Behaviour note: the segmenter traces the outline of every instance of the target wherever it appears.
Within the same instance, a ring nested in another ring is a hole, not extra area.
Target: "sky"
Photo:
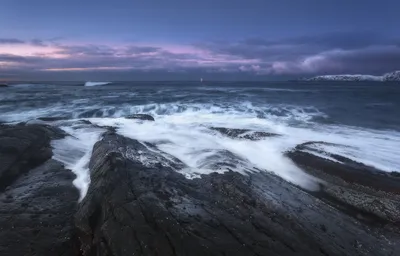
[[[93,80],[97,81],[136,80],[226,80],[265,80],[302,77],[329,74],[380,74],[400,69],[400,1],[396,0],[67,0],[0,0],[0,80]]]

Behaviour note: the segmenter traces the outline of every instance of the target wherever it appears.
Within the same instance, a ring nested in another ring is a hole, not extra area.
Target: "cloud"
[[[161,47],[143,46],[130,46],[126,48],[125,51],[126,54],[132,54],[155,53],[163,49],[159,48]]]
[[[271,40],[260,38],[252,38],[233,43],[225,42],[211,42],[196,44],[196,46],[206,50],[220,54],[235,56],[246,59],[257,59],[260,63],[254,69],[254,65],[246,65],[238,67],[241,72],[251,72],[256,74],[277,75],[309,75],[343,73],[373,73],[375,74],[400,69],[400,48],[399,39],[393,38],[388,38],[382,35],[364,32],[348,32],[344,33],[334,33],[315,36],[305,36],[275,40]]]
[[[371,46],[366,48],[354,50],[334,50],[322,53],[312,58],[306,59],[305,63],[316,73],[366,73],[379,74],[390,71],[399,70],[400,68],[400,47],[392,45],[386,46]]]
[[[13,38],[0,38],[0,44],[24,44],[25,42],[25,41]]]
[[[63,54],[73,56],[96,56],[100,57],[105,56],[113,56],[117,52],[112,47],[100,45],[95,45],[92,44],[88,45],[65,45],[60,47],[61,49],[56,53],[61,54]]]
[[[15,39],[0,39],[0,41],[22,45],[9,46],[5,48],[0,44],[0,70],[4,72],[10,71],[22,73],[27,72],[38,72],[44,75],[53,73],[100,72],[106,73],[115,72],[131,73],[144,72],[148,73],[189,75],[196,77],[201,73],[230,75],[234,77],[269,76],[307,76],[323,74],[356,73],[364,73],[379,74],[400,69],[400,40],[389,38],[376,34],[360,32],[354,33],[336,33],[314,36],[305,36],[274,40],[259,38],[250,38],[234,42],[224,41],[214,41],[202,42],[190,45],[179,45],[131,44],[121,45],[103,44],[75,44],[65,43],[62,39],[52,40],[35,39],[27,41]],[[26,47],[20,49],[15,47]]]
[[[48,42],[44,41],[46,40],[37,39],[33,39],[33,41],[32,39],[30,43],[32,44],[32,45],[44,47],[48,46]]]

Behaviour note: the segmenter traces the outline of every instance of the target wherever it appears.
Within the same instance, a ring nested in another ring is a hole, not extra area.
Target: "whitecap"
[[[87,87],[94,86],[98,86],[110,84],[112,82],[91,82],[89,81],[85,83],[84,86],[89,86]]]

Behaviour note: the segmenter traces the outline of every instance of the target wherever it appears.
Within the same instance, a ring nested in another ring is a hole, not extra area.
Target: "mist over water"
[[[389,172],[400,170],[400,160],[397,155],[400,147],[400,87],[395,85],[385,86],[381,84],[351,84],[231,83],[218,84],[152,83],[123,83],[106,85],[99,83],[94,86],[72,86],[52,84],[45,86],[16,86],[0,92],[0,120],[4,122],[43,122],[34,119],[42,117],[59,117],[60,120],[46,123],[58,126],[71,135],[61,140],[53,141],[54,158],[62,162],[78,176],[74,183],[81,190],[81,198],[85,195],[90,181],[88,166],[93,146],[105,130],[78,120],[87,120],[98,126],[115,126],[118,134],[141,141],[155,144],[159,154],[178,159],[185,164],[185,168],[174,168],[188,178],[197,178],[201,175],[216,172],[221,173],[230,170],[242,173],[265,171],[272,172],[286,180],[310,190],[316,189],[315,179],[304,172],[285,156],[285,152],[291,150],[299,144],[310,141],[320,141],[331,143],[317,146],[321,150],[346,157],[358,162]],[[209,128],[213,127],[236,128],[271,133],[279,135],[263,138],[257,141],[229,137]],[[137,113],[150,114],[155,118],[155,122],[126,119],[126,116]],[[145,156],[142,161],[150,161]]]

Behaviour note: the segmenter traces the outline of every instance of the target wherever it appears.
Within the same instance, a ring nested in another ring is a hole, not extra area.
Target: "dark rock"
[[[64,169],[63,165],[56,161],[51,159],[52,151],[50,144],[51,139],[63,138],[64,134],[61,130],[53,127],[41,125],[18,125],[14,126],[0,126],[0,239],[0,255],[4,256],[25,255],[78,255],[79,251],[76,242],[72,218],[76,208],[76,203],[79,197],[78,191],[73,187],[72,182],[75,176],[71,171]]]
[[[245,159],[227,150],[220,150],[214,151],[211,155],[200,162],[198,162],[198,167],[202,169],[217,170],[233,170],[243,172],[241,173],[248,172],[256,172],[261,170],[251,164]]]
[[[76,219],[82,255],[278,255],[396,255],[400,253],[400,236],[394,231],[373,227],[365,228],[364,224],[357,222],[351,217],[338,211],[304,191],[267,172],[251,173],[245,176],[235,172],[205,175],[200,179],[189,180],[173,169],[185,165],[163,154],[156,155],[149,145],[108,132],[104,134],[103,139],[95,144],[90,164],[91,182],[87,195],[79,206]],[[149,155],[150,161],[140,162]],[[355,238],[360,246],[354,247]],[[171,161],[176,165],[172,168]]]
[[[136,119],[150,121],[155,121],[154,117],[150,116],[152,115],[144,114],[134,114],[132,115],[127,116],[124,118],[131,119]]]
[[[390,174],[395,177],[396,177],[400,178],[400,172],[391,172]]]
[[[68,119],[68,117],[58,116],[60,117],[40,117],[36,119],[43,121],[48,122],[50,122],[64,120]]]
[[[10,87],[7,85],[7,84],[0,84],[0,88]]]
[[[92,122],[91,122],[87,120],[80,120],[77,122],[88,125],[92,125]]]
[[[269,137],[279,136],[278,134],[270,133],[266,132],[254,131],[246,129],[222,128],[224,127],[211,127],[210,129],[218,132],[222,134],[231,138],[238,138],[256,141],[256,140],[260,140]]]
[[[12,183],[6,192],[0,194],[0,255],[5,256],[28,255],[41,255],[45,256],[62,255],[79,255],[79,246],[76,239],[73,218],[76,208],[79,195],[78,191],[73,187],[72,182],[75,176],[71,171],[65,170],[61,164],[53,160],[50,160],[36,168],[29,171],[27,176],[21,176]]]
[[[287,154],[293,161],[310,174],[319,178],[325,182],[320,191],[312,193],[318,197],[338,209],[364,222],[379,224],[383,224],[400,223],[400,180],[387,173],[354,161],[345,157],[321,151],[316,145],[324,144],[334,146],[344,146],[318,142],[308,142],[298,146]],[[314,151],[320,155],[324,155],[330,158],[321,157],[310,153]]]
[[[0,191],[4,190],[7,186],[11,184],[13,180],[23,173],[43,163],[52,157],[52,150],[50,144],[51,139],[57,139],[61,138],[66,134],[61,130],[50,126],[34,125],[17,125],[15,126],[0,126]]]
[[[344,146],[342,145],[338,145],[322,142],[309,142],[298,145],[294,150],[287,153],[290,158],[300,165],[308,169],[320,170],[327,174],[341,178],[347,182],[361,185],[379,190],[400,194],[400,182],[398,179],[394,179],[387,173],[354,161],[339,155],[327,153],[315,148],[314,146],[319,144],[337,146]],[[338,161],[333,161],[326,158],[316,156],[309,151],[315,151],[316,153],[320,153]]]

